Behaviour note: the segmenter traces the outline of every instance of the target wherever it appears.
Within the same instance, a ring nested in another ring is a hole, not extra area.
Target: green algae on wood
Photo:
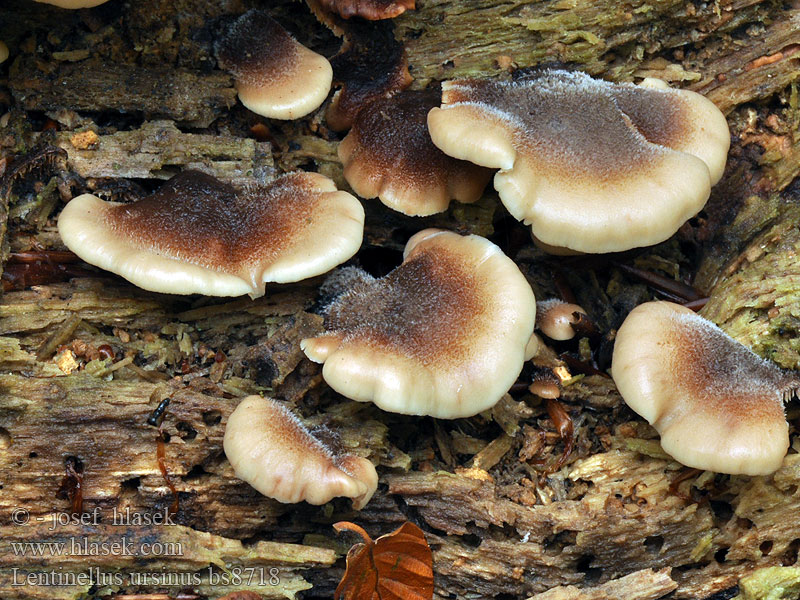
[[[732,600],[792,600],[800,596],[800,567],[771,567],[760,569],[749,575],[742,578],[739,582],[739,594]]]
[[[717,324],[730,335],[760,355],[770,359],[783,368],[800,369],[800,263],[797,258],[800,253],[800,229],[796,226],[800,219],[800,207],[794,201],[783,206],[779,217],[747,246],[722,274],[701,314]]]

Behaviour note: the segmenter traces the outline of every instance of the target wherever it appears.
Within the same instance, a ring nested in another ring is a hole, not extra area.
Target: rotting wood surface
[[[199,584],[186,586],[212,598],[246,588],[269,598],[303,596],[329,599],[342,572],[347,542],[335,536],[329,524],[341,520],[358,521],[375,538],[410,518],[425,529],[434,552],[437,597],[574,599],[729,598],[740,577],[763,573],[761,586],[742,586],[752,599],[777,573],[756,568],[798,565],[800,462],[794,449],[777,474],[762,479],[689,472],[663,454],[654,431],[626,408],[607,376],[585,376],[566,389],[564,401],[575,422],[576,449],[564,469],[549,475],[536,461],[554,462],[563,449],[544,408],[533,397],[516,391],[485,414],[452,422],[392,415],[334,395],[298,349],[298,340],[319,331],[321,320],[314,312],[320,278],[297,286],[273,287],[263,299],[213,300],[152,295],[104,274],[28,287],[18,261],[25,253],[63,250],[53,221],[66,199],[85,191],[130,200],[174,170],[193,166],[234,182],[287,170],[312,167],[344,184],[335,151],[338,137],[326,130],[320,113],[296,123],[266,122],[236,104],[230,77],[215,68],[212,41],[227,18],[257,4],[254,0],[221,3],[199,0],[111,3],[93,10],[69,12],[21,0],[0,7],[0,36],[13,51],[0,72],[0,150],[8,168],[0,189],[6,291],[0,305],[0,598],[76,598],[93,586],[39,587],[13,584],[28,572],[81,573],[88,560],[67,550],[33,560],[14,553],[13,542],[120,542],[123,535],[139,554],[89,557],[103,573],[174,573],[201,577]],[[706,94],[727,113],[734,138],[728,168],[705,210],[667,243],[612,259],[692,284],[711,298],[704,312],[741,340],[785,367],[799,367],[800,298],[797,231],[800,160],[798,92],[800,10],[779,2],[748,0],[695,4],[668,0],[631,3],[572,1],[418,0],[418,7],[396,20],[396,35],[406,46],[416,87],[454,76],[498,76],[546,62],[566,63],[616,81],[653,75]],[[337,430],[345,447],[377,463],[382,485],[365,510],[355,514],[346,500],[322,507],[283,505],[262,497],[234,477],[220,444],[226,420],[241,396],[259,392],[292,402],[310,424]],[[377,273],[389,270],[410,233],[432,225],[489,235],[517,260],[540,298],[557,295],[555,281],[566,282],[605,332],[614,330],[631,308],[654,294],[605,258],[549,259],[531,246],[526,229],[510,220],[491,191],[475,206],[454,205],[446,214],[414,221],[370,201],[362,262]],[[110,525],[113,511],[161,515],[174,500],[156,461],[158,429],[146,423],[151,413],[167,396],[165,464],[180,499],[174,525],[142,529]],[[331,56],[339,43],[300,2],[270,2],[276,17],[303,41]],[[67,463],[79,466],[85,515],[102,514],[98,525],[53,525],[52,514],[69,511]],[[94,594],[159,592],[158,580],[95,588]],[[226,565],[251,569],[257,580],[212,584]],[[606,356],[611,344],[589,340],[563,349]],[[47,144],[66,150],[66,167],[37,151]],[[787,407],[794,443],[798,409],[795,401]],[[178,548],[182,555],[154,554],[152,547]],[[109,345],[115,357],[103,358],[98,348]]]

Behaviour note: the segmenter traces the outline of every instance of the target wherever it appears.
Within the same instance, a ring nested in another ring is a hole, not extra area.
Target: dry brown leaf
[[[333,525],[336,531],[348,530],[357,533],[364,539],[364,543],[355,544],[348,553],[346,572],[335,593],[334,600],[431,600],[433,596],[432,552],[421,529],[408,521],[394,532],[380,537],[373,542],[369,536],[361,527],[349,522],[339,522]]]

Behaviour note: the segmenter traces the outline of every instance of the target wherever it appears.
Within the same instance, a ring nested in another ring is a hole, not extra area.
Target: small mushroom
[[[537,328],[552,340],[563,341],[572,339],[576,333],[573,327],[578,321],[581,315],[587,315],[586,311],[578,305],[569,303],[556,299],[537,301]]]
[[[316,505],[325,504],[335,497],[348,497],[353,499],[353,505],[356,510],[363,508],[377,489],[378,475],[370,460],[349,454],[337,454],[312,435],[294,414],[276,401],[258,396],[248,396],[231,413],[226,426],[223,443],[225,453],[237,476],[262,494],[284,503],[297,503],[303,501]]]
[[[493,181],[502,202],[514,217],[531,225],[533,235],[544,245],[584,252],[613,252],[663,242],[704,206],[713,184],[720,178],[730,143],[729,131],[724,116],[710,101],[694,92],[598,81],[582,73],[550,70],[538,77],[513,81],[471,80],[444,82],[441,108],[431,110],[428,120],[432,141],[448,155],[500,170]]]
[[[320,0],[320,3],[326,8],[346,19],[356,16],[369,20],[379,20],[393,18],[398,16],[407,10],[415,8],[415,0]]]
[[[561,395],[561,390],[557,378],[544,376],[539,376],[534,378],[528,388],[530,393],[545,399],[558,399]]]
[[[300,341],[302,349],[312,361],[324,363],[323,378],[336,391],[357,401],[371,401],[383,409],[392,412],[450,418],[471,416],[496,404],[520,374],[535,322],[535,299],[529,284],[517,267],[497,246],[478,236],[428,229],[414,235],[406,245],[403,263],[381,280],[363,274],[360,279],[348,275],[349,289],[325,308],[325,335]]]
[[[66,246],[85,261],[122,276],[141,288],[165,293],[234,296],[245,294],[255,297],[264,295],[266,282],[286,283],[321,274],[350,258],[359,249],[363,235],[364,211],[359,201],[346,192],[337,191],[332,181],[317,173],[295,173],[283,176],[267,185],[253,186],[240,191],[204,173],[188,170],[174,177],[155,193],[131,204],[105,202],[87,193],[68,202],[58,220],[59,232]]]
[[[274,20],[264,12],[253,9],[237,19],[217,43],[216,52],[221,67],[234,75],[239,99],[246,108],[265,117],[287,120],[303,117],[320,106],[330,91],[332,80],[332,68],[327,59],[300,44]]]
[[[765,475],[779,469],[789,446],[788,425],[784,415],[783,400],[800,382],[771,363],[761,358],[708,321],[683,306],[667,302],[649,302],[639,306],[630,313],[617,333],[612,361],[612,376],[626,403],[660,432],[662,448],[678,461],[689,467],[730,474]]]
[[[366,198],[379,197],[383,204],[406,215],[425,216],[446,211],[452,198],[469,204],[480,198],[492,172],[488,169],[446,155],[433,145],[427,127],[427,115],[431,108],[439,105],[439,91],[402,91],[389,98],[381,98],[371,101],[358,112],[351,130],[338,146],[338,155],[344,166],[345,179],[359,196]]]

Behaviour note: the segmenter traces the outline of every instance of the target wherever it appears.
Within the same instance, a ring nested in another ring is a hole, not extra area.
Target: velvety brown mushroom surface
[[[404,46],[394,38],[394,29],[390,24],[370,23],[366,26],[355,21],[348,24],[345,35],[346,40],[340,52],[331,59],[334,81],[342,86],[334,95],[326,112],[326,121],[329,127],[336,131],[343,131],[349,128],[361,108],[371,100],[388,96],[409,86],[413,80],[408,70],[408,62]]]
[[[249,109],[258,114],[275,119],[295,119],[306,115],[320,106],[327,96],[332,82],[332,69],[328,60],[300,44],[273,19],[263,11],[251,10],[235,21],[217,42],[216,51],[220,66],[233,74],[240,101]]]
[[[274,400],[250,395],[240,403],[229,417],[223,441],[225,453],[237,476],[247,482],[264,495],[285,503],[307,502],[318,506],[340,496],[353,498],[354,508],[361,509],[369,500],[377,489],[378,476],[370,460],[349,454],[338,454],[314,437],[291,411]]]
[[[334,390],[357,401],[372,401],[386,411],[454,418],[473,415],[495,404],[515,380],[522,366],[535,321],[535,301],[531,288],[515,264],[488,240],[472,235],[464,237],[454,233],[437,230],[425,230],[412,237],[406,245],[404,263],[381,280],[364,275],[347,279],[348,290],[327,307],[324,336],[302,340],[301,345],[307,356],[317,362],[324,362],[323,377]]]
[[[771,473],[779,468],[789,446],[788,425],[784,415],[783,399],[799,382],[728,336],[715,325],[682,306],[667,302],[650,302],[639,306],[627,317],[617,334],[612,363],[613,378],[626,403],[659,431],[663,449],[686,466],[724,473],[757,475]]]
[[[332,181],[317,173],[297,173],[286,175],[265,186],[254,186],[241,191],[200,172],[186,171],[172,179],[155,193],[132,204],[104,202],[90,194],[77,197],[66,206],[59,219],[59,231],[67,246],[86,261],[118,274],[144,289],[179,294],[199,293],[226,296],[249,294],[253,296],[263,295],[265,282],[291,282],[324,273],[352,256],[360,246],[363,233],[363,209],[356,199],[345,192],[337,191]]]
[[[351,130],[338,146],[338,155],[344,166],[344,176],[356,193],[365,198],[378,197],[386,206],[408,215],[426,216],[447,210],[451,199],[469,203],[479,199],[491,176],[491,170],[446,155],[432,143],[427,127],[427,115],[431,108],[439,105],[439,92],[433,91],[402,91],[391,97],[373,100],[361,109],[355,119]]]
[[[428,121],[433,142],[447,154],[500,170],[493,181],[502,201],[514,217],[531,225],[533,235],[546,245],[586,252],[611,252],[663,242],[703,207],[710,193],[710,186],[719,179],[730,142],[726,119],[712,103],[694,92],[602,82],[578,72],[546,71],[538,77],[509,82],[490,80],[462,80],[443,83],[442,107],[431,111]]]

